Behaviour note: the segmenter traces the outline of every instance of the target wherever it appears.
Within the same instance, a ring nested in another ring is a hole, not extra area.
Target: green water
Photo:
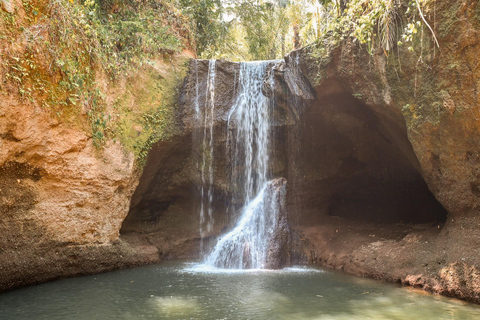
[[[335,272],[298,268],[280,271],[216,272],[189,264],[170,263],[162,265],[135,268],[97,275],[62,280],[0,294],[0,319],[90,319],[262,319],[260,320],[328,319],[480,319],[480,308],[474,305],[442,297],[417,293],[402,287],[377,281],[354,277]]]

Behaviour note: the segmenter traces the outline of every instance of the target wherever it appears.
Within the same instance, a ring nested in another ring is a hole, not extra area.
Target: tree
[[[308,41],[313,41],[312,35],[317,35],[317,26],[314,20],[319,16],[311,13],[312,5],[319,5],[315,0],[302,0],[298,1],[280,0],[258,0],[254,1],[238,0],[187,0],[180,0],[186,13],[194,20],[197,37],[197,55],[206,58],[224,58],[232,60],[267,60],[281,58],[290,50],[297,49]]]
[[[184,13],[190,17],[193,21],[195,31],[196,49],[197,55],[207,58],[215,57],[225,38],[228,31],[228,24],[223,19],[223,15],[224,11],[221,0],[179,0]]]

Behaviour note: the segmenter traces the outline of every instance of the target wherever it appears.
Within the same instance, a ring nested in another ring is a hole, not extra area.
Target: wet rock
[[[246,205],[239,220],[238,225],[229,232],[223,235],[207,258],[207,262],[217,267],[229,269],[248,268],[255,268],[278,269],[291,265],[291,237],[286,204],[286,180],[282,178],[276,178],[266,183],[266,185],[253,201]]]
[[[278,269],[291,265],[291,233],[288,221],[288,216],[286,202],[286,194],[287,190],[286,187],[287,181],[283,178],[279,178],[270,182],[267,192],[276,195],[271,199],[276,202],[271,206],[278,209],[275,225],[275,229],[269,243],[265,268],[270,269]]]
[[[209,60],[191,60],[188,73],[181,91],[179,111],[177,115],[178,122],[183,126],[186,132],[191,132],[197,125],[196,105],[202,110],[205,108],[206,100],[208,78]],[[215,63],[215,101],[214,120],[215,124],[226,122],[228,117],[228,113],[236,98],[236,94],[238,89],[238,77],[240,64],[223,60],[217,60]]]
[[[188,73],[185,79],[181,90],[178,108],[176,112],[176,123],[177,133],[167,141],[160,141],[152,147],[138,186],[133,195],[129,213],[122,226],[121,233],[125,235],[137,234],[161,249],[161,256],[167,258],[197,258],[200,253],[199,217],[202,185],[201,170],[202,159],[206,147],[203,140],[205,130],[210,133],[210,125],[203,122],[202,113],[211,107],[206,95],[208,78],[209,60],[191,60]],[[217,60],[215,64],[215,78],[214,107],[212,127],[214,139],[212,143],[214,157],[213,172],[213,205],[214,219],[219,222],[206,238],[218,235],[229,222],[228,206],[237,208],[242,204],[229,204],[226,200],[231,193],[228,173],[226,131],[229,111],[235,101],[238,88],[239,63]]]

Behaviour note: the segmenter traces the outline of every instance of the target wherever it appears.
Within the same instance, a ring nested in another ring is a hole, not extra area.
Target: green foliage
[[[255,60],[272,59],[283,57],[285,53],[285,38],[289,24],[286,8],[267,2],[256,5],[249,2],[242,2],[236,9],[241,25],[245,28],[250,57]]]
[[[193,29],[195,30],[196,50],[197,54],[207,58],[214,57],[225,40],[228,28],[228,23],[223,20],[224,9],[220,0],[179,0],[184,13],[192,19],[193,25]]]
[[[119,114],[113,114],[102,91],[106,85],[100,86],[97,81],[105,81],[104,74],[113,79],[125,78],[127,74],[133,74],[153,58],[166,58],[190,43],[191,33],[188,20],[178,9],[174,0],[162,0],[124,1],[110,0],[102,1],[52,0],[45,2],[34,0],[23,0],[25,19],[19,19],[16,13],[10,14],[0,9],[0,41],[5,45],[0,57],[0,73],[0,90],[19,96],[24,102],[40,107],[65,121],[82,127],[90,131],[94,145],[101,148],[109,138],[125,141],[132,145],[137,143],[137,150],[130,148],[139,158],[152,143],[165,136],[166,129],[154,134],[156,128],[167,127],[172,123],[166,115],[165,107],[173,109],[173,104],[165,104],[166,99],[160,96],[156,106],[136,107],[129,111],[136,116],[132,121],[132,126],[138,123],[147,129],[142,141],[135,141],[138,137],[132,136],[130,141],[123,136]],[[161,102],[162,110],[157,107]],[[141,104],[146,102],[136,101]]]
[[[271,1],[252,1],[232,0],[228,1],[210,0],[180,0],[184,12],[195,22],[197,53],[201,58],[223,58],[231,60],[259,60],[280,58],[294,48],[294,39],[298,44],[302,38],[302,44],[312,40],[317,36],[316,30],[320,24],[320,17],[314,12],[306,10],[316,5],[316,0],[289,1],[285,0]]]
[[[395,1],[388,1],[383,3],[384,7],[380,14],[378,18],[378,33],[380,36],[381,45],[386,51],[390,51],[396,44],[396,40],[398,36],[398,28],[400,21],[400,17],[398,12],[399,8],[399,2]]]
[[[5,31],[1,33],[0,34],[0,40],[5,40],[9,42],[9,43],[13,43],[14,39],[11,35],[15,33],[16,27],[16,19],[15,14],[12,14],[7,12],[3,10],[0,10],[0,26]]]
[[[146,59],[160,55],[178,52],[183,48],[182,37],[189,34],[188,23],[178,10],[174,10],[167,1],[150,0],[142,1],[115,1],[84,0],[79,22],[83,26],[86,35],[98,40],[97,55],[103,66],[112,77],[118,76],[126,67],[136,66]]]
[[[370,1],[364,0],[353,0],[347,3],[347,7],[341,14],[338,20],[338,26],[332,26],[335,32],[339,32],[345,37],[352,37],[359,42],[366,45],[368,51],[372,54],[375,48],[375,38],[379,38],[382,48],[386,51],[390,51],[395,45],[398,34],[398,30],[399,16],[398,17],[399,4],[397,0],[374,0]],[[338,11],[331,11],[334,14]]]
[[[318,0],[321,5],[323,6],[327,6],[334,3],[334,0]]]
[[[324,26],[318,41],[323,41],[327,37],[331,37],[338,43],[344,39],[351,38],[356,42],[364,46],[371,55],[377,50],[380,49],[384,51],[386,55],[399,45],[403,45],[407,46],[409,51],[414,51],[413,41],[415,36],[420,28],[425,24],[419,16],[419,7],[416,0],[411,0],[406,4],[399,0],[351,0],[346,5],[345,10],[341,11],[337,10],[336,6],[336,2],[330,2],[324,8],[325,12],[324,15],[331,17]],[[419,0],[419,4],[426,5],[430,0]],[[424,13],[428,13],[429,7],[425,6]],[[402,20],[400,13],[402,13]]]
[[[362,100],[363,97],[361,93],[354,93],[351,95],[357,99]]]
[[[115,136],[112,119],[111,115],[106,112],[104,97],[102,93],[98,88],[94,88],[89,94],[88,99],[87,110],[86,110],[88,117],[92,134],[93,143],[97,147],[103,146],[107,139]]]

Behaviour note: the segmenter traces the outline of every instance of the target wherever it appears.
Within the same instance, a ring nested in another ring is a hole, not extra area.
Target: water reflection
[[[124,270],[98,275],[63,280],[0,294],[0,319],[129,319],[267,319],[291,320],[395,319],[480,319],[480,308],[474,305],[436,296],[422,294],[398,286],[370,280],[347,276],[339,273],[308,270],[303,268],[278,271],[259,270],[222,272],[197,266],[181,264],[170,264]]]

